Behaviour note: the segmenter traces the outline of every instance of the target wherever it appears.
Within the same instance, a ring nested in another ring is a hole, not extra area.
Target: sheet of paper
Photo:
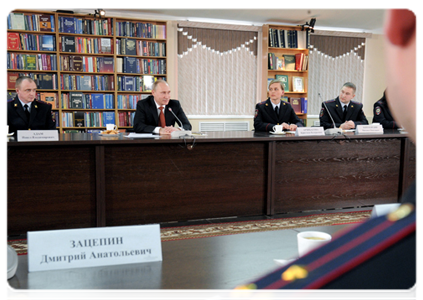
[[[131,133],[133,132],[130,133],[126,136],[124,137],[131,138],[160,138],[160,136],[159,135],[155,135],[150,133]]]

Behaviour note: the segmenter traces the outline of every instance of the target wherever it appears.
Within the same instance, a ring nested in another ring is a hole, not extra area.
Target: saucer
[[[8,138],[9,137],[13,136],[13,133],[7,133]]]
[[[274,132],[270,131],[271,134],[280,135],[284,135],[287,133],[283,131],[281,132]]]

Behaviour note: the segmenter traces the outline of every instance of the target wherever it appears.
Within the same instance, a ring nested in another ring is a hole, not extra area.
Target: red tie
[[[159,121],[158,126],[162,127],[163,129],[166,125],[165,119],[163,111],[164,107],[162,106],[158,108],[160,109]]]

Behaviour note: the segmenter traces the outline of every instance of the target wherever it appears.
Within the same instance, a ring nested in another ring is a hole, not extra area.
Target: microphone
[[[325,130],[325,134],[331,135],[338,134],[342,134],[342,130],[341,128],[337,128],[333,118],[329,110],[326,105],[325,100],[324,102],[319,92],[318,95],[322,101],[322,102],[326,109],[331,120],[332,120],[334,128],[329,128]]]
[[[169,106],[168,109],[173,115],[177,120],[178,122],[179,120],[180,126],[180,130],[185,131],[184,127],[183,129],[183,124],[180,120],[172,110]]]

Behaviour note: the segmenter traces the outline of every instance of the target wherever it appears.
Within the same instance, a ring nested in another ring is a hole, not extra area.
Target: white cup
[[[330,234],[322,232],[316,231],[304,231],[306,232],[301,232],[297,234],[298,248],[299,255],[300,257],[304,255],[312,250],[325,244],[329,242],[332,238]]]
[[[116,130],[117,128],[118,127],[114,124],[106,124],[106,129],[109,130]]]
[[[275,125],[273,128],[273,132],[276,133],[282,133],[283,131],[283,126],[281,125]]]

